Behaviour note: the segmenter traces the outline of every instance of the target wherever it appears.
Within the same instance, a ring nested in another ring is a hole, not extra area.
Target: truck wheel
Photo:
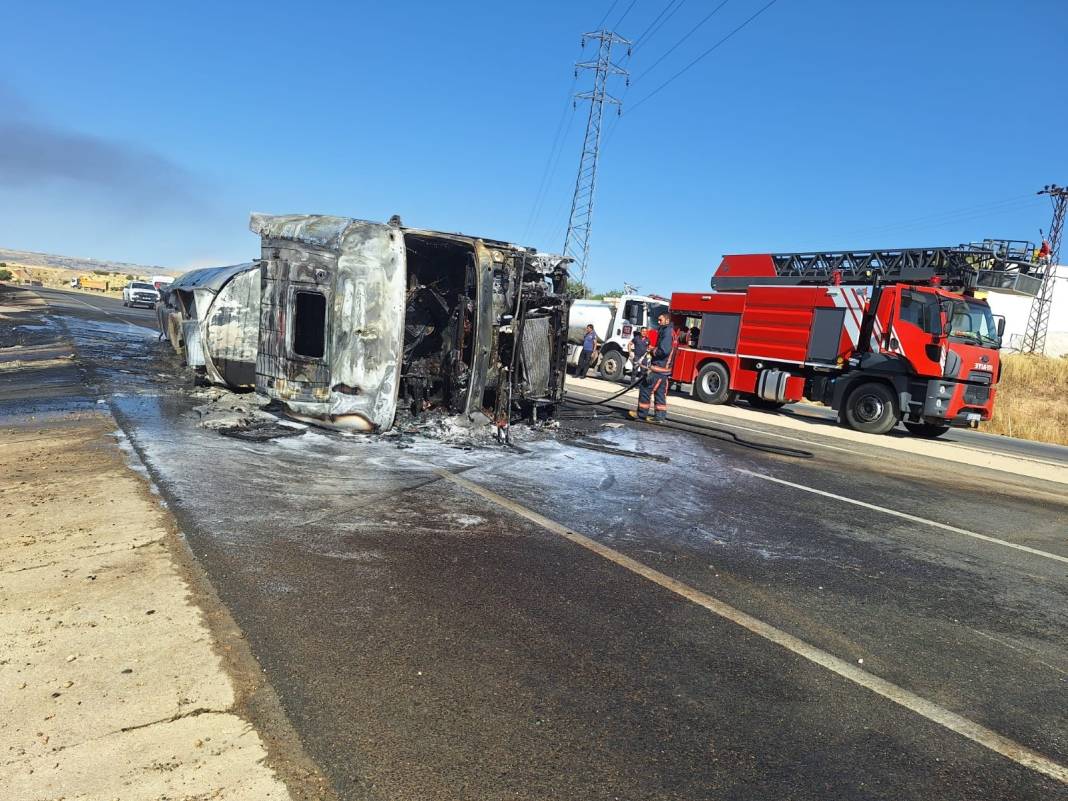
[[[611,351],[606,353],[602,353],[599,367],[600,373],[603,378],[610,381],[617,382],[623,378],[624,373],[625,359],[619,351]]]
[[[846,400],[843,418],[848,427],[865,433],[884,434],[893,429],[897,422],[894,394],[888,386],[879,382],[866,382],[855,388],[849,395]]]
[[[128,302],[124,300],[123,303],[123,307],[127,307],[129,306]]]
[[[752,395],[745,398],[746,402],[751,406],[756,409],[768,411],[777,411],[787,404],[784,402],[771,401],[755,395]]]
[[[924,422],[904,422],[904,426],[912,435],[923,438],[932,439],[937,438],[949,430],[949,426]]]
[[[699,371],[693,383],[693,395],[702,401],[711,404],[724,404],[730,402],[732,395],[729,386],[729,374],[727,368],[719,362],[707,362]]]

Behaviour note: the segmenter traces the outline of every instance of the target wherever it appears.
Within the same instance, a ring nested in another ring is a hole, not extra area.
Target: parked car
[[[151,284],[143,281],[132,281],[127,283],[123,290],[123,305],[127,307],[137,306],[141,305],[150,308],[154,308],[159,299],[159,293],[155,287]]]

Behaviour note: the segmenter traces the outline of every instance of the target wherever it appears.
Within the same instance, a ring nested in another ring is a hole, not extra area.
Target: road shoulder
[[[4,392],[0,432],[0,626],[0,720],[0,784],[7,799],[90,798],[330,799],[335,795],[305,754],[237,627],[201,573],[168,512],[142,476],[132,451],[124,458],[121,435],[106,409],[71,391],[82,383],[76,361],[52,367],[63,381],[41,382],[41,370],[31,364],[13,365],[3,373],[24,391],[36,390],[38,398],[24,407],[17,393]],[[32,317],[44,310],[28,295],[4,298],[4,311],[36,335],[18,347],[66,347],[55,331]],[[62,389],[44,414],[39,403],[58,387]]]

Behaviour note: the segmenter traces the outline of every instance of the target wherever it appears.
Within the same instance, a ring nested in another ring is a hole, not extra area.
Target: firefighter
[[[1040,265],[1045,266],[1049,265],[1051,258],[1051,248],[1049,242],[1045,240],[1043,240],[1040,248],[1037,254],[1037,263]]]
[[[655,422],[662,422],[666,420],[667,408],[667,393],[670,380],[675,352],[676,339],[670,316],[665,312],[659,316],[656,343],[649,351],[649,364],[648,371],[639,387],[639,399],[637,411],[628,414],[633,419]]]

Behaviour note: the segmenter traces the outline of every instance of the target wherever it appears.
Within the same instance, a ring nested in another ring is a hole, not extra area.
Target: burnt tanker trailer
[[[502,426],[516,419],[546,418],[563,398],[569,303],[566,293],[567,259],[495,240],[403,227],[397,217],[385,224],[332,216],[253,214],[249,228],[261,236],[261,302],[256,390],[282,403],[291,416],[328,427],[361,431],[384,431],[392,426],[396,416],[438,410],[473,421],[482,416]]]
[[[209,381],[237,390],[249,390],[255,386],[255,366],[259,335],[260,311],[260,270],[258,264],[247,263],[229,266],[198,269],[185,273],[168,285],[161,287],[156,310],[159,329],[188,366],[201,370]]]

